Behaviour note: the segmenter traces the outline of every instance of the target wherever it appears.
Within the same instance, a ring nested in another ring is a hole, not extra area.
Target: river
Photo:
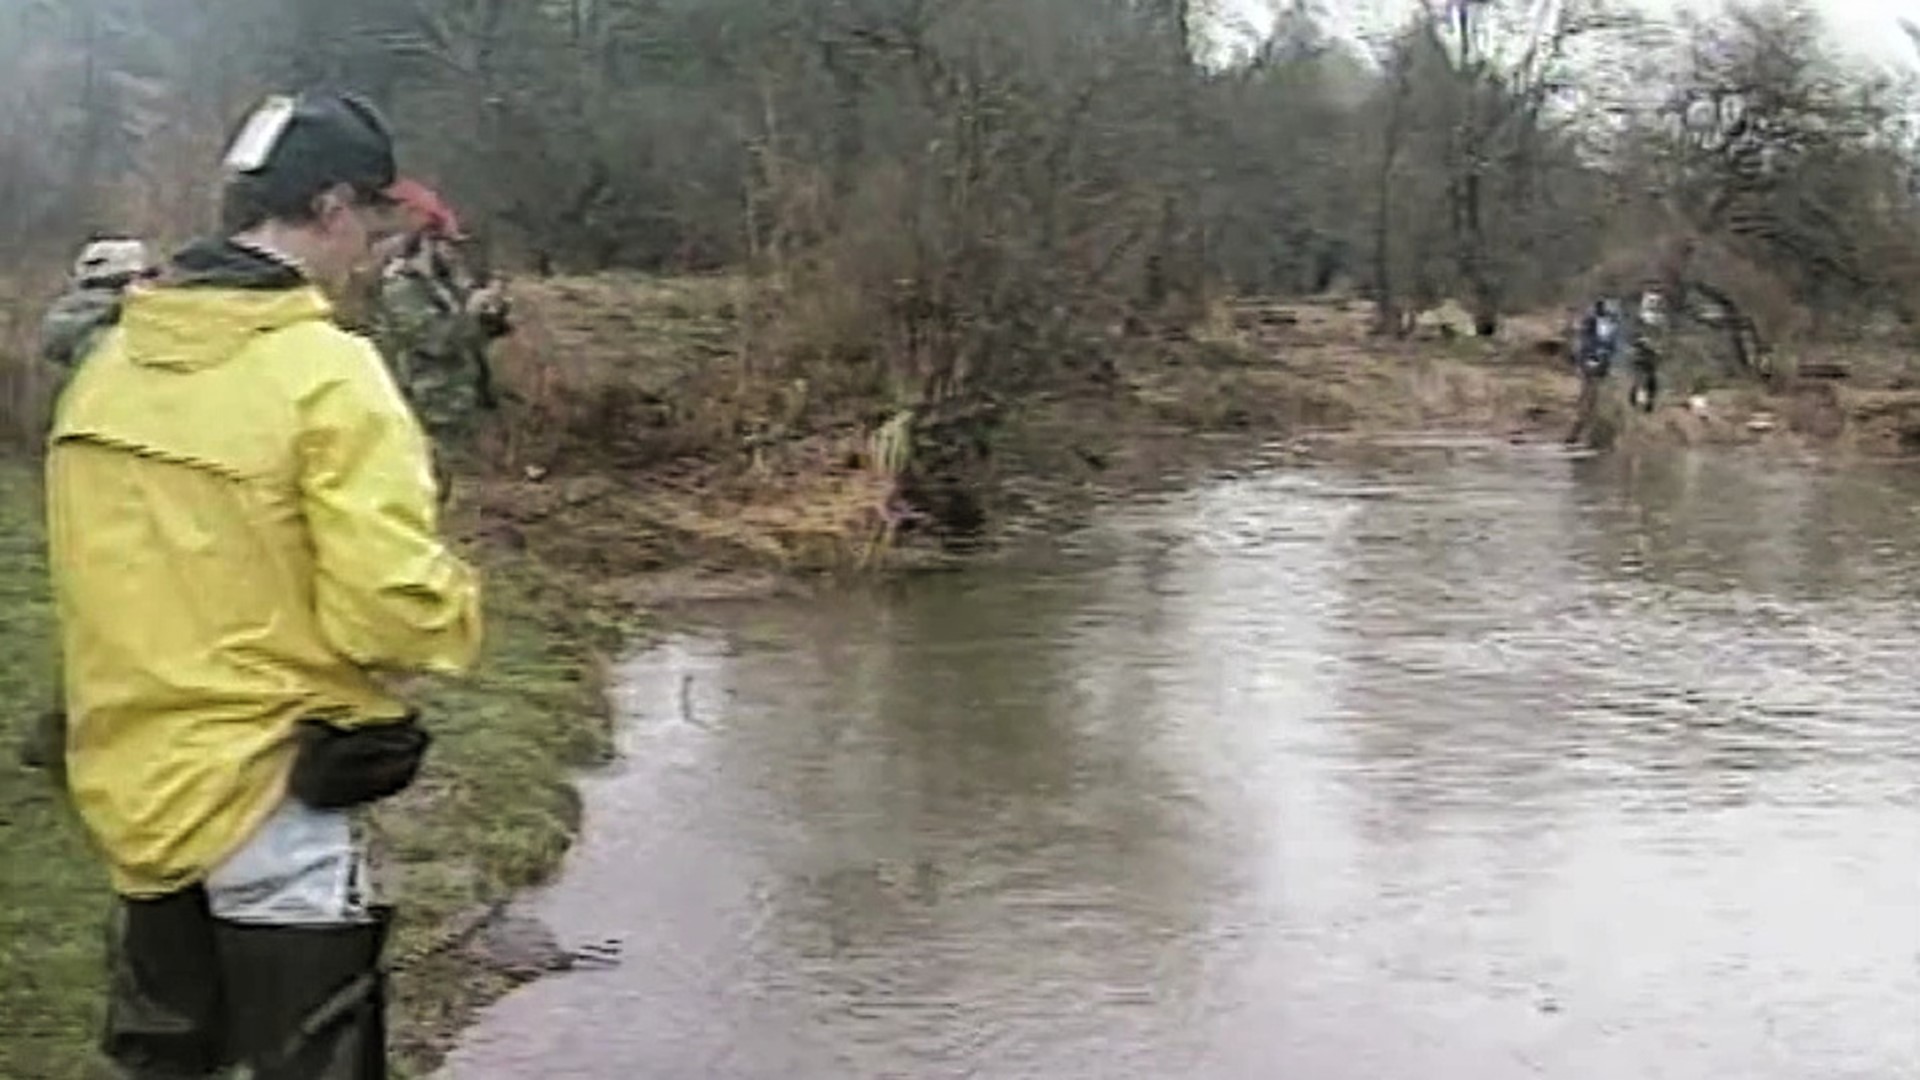
[[[1920,1078],[1920,608],[1920,478],[1894,468],[1829,469],[1700,452],[1649,459],[1569,457],[1545,448],[1436,440],[1355,465],[1256,470],[1112,508],[1082,531],[1006,564],[718,615],[711,634],[677,638],[631,658],[621,682],[622,759],[587,781],[588,827],[559,884],[527,902],[568,938],[624,938],[623,964],[532,983],[489,1010],[448,1064],[456,1080],[523,1078],[1299,1078],[1331,1080]]]

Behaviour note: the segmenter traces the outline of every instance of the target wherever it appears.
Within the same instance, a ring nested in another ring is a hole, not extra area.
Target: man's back
[[[157,894],[195,879],[228,854],[279,803],[293,748],[290,732],[302,716],[336,713],[348,724],[396,718],[406,712],[363,669],[392,662],[454,671],[470,661],[478,640],[477,590],[469,571],[433,542],[431,479],[393,466],[425,461],[420,434],[370,346],[330,325],[326,301],[283,266],[230,247],[201,252],[198,278],[133,294],[116,331],[79,369],[56,416],[48,467],[50,550],[62,622],[70,723],[69,781],[81,812],[107,850],[120,892]]]
[[[1611,314],[1602,314],[1595,319],[1594,334],[1593,348],[1610,359],[1617,353],[1620,339],[1620,321]]]

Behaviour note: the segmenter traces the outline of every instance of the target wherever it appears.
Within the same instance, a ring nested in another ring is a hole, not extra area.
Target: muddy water
[[[531,985],[493,1009],[451,1063],[457,1078],[1314,1078],[1322,1080],[1920,1077],[1920,483],[1891,471],[1838,474],[1710,456],[1578,461],[1537,449],[1457,445],[1408,450],[1377,466],[1252,474],[1118,510],[1056,551],[1017,565],[735,616],[718,631],[638,655],[625,672],[625,760],[589,785],[590,826],[562,884],[531,904],[569,937],[624,936],[626,964]]]

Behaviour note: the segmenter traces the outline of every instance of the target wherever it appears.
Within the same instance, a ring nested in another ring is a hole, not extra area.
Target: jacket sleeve
[[[302,498],[315,553],[315,603],[321,631],[337,651],[362,666],[460,673],[473,665],[483,635],[477,575],[437,536],[437,498],[426,440],[374,349],[365,340],[340,335],[340,360],[302,401]]]

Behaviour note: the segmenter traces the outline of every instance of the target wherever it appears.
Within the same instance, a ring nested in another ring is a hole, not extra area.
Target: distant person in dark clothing
[[[1645,412],[1652,413],[1659,387],[1658,370],[1661,357],[1660,345],[1665,325],[1664,299],[1659,292],[1650,290],[1642,294],[1630,348],[1630,361],[1633,380],[1628,401]]]
[[[1574,426],[1566,440],[1569,446],[1581,442],[1590,429],[1598,405],[1600,388],[1607,377],[1618,354],[1623,333],[1618,309],[1611,300],[1600,299],[1580,318],[1571,357],[1582,382]]]
[[[1623,334],[1619,312],[1611,300],[1602,299],[1597,301],[1581,321],[1576,348],[1575,360],[1583,376],[1598,379],[1605,379],[1618,355]]]

